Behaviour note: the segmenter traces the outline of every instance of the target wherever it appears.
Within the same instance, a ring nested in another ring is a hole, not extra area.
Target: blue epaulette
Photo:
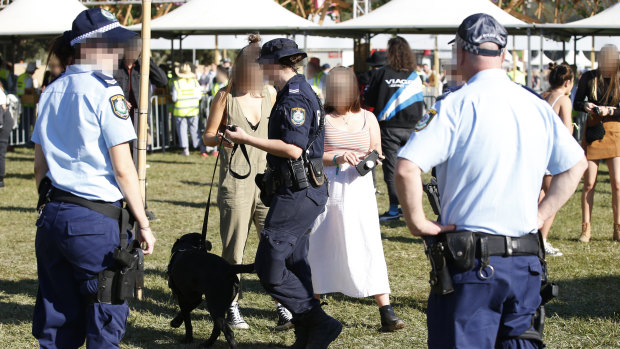
[[[300,92],[299,84],[297,83],[291,83],[289,84],[289,88],[288,90],[289,94],[299,94]]]
[[[111,76],[107,75],[102,72],[98,71],[93,71],[92,74],[94,76],[107,87],[118,86],[118,82]]]
[[[457,91],[464,86],[464,84],[462,85],[454,86],[450,87],[446,87],[446,88],[443,93],[443,94],[438,97],[437,97],[436,101],[439,101],[444,99],[450,94]]]
[[[519,84],[517,85],[519,85],[536,96],[542,100],[544,100],[544,99],[541,95],[531,88],[527,86]]]

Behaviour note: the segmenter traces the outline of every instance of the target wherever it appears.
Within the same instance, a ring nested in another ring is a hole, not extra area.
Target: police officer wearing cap
[[[105,272],[115,264],[114,250],[121,245],[122,236],[119,224],[122,215],[121,202],[125,200],[139,227],[136,236],[144,248],[144,254],[152,253],[155,240],[149,226],[140,194],[137,174],[132,159],[128,143],[136,138],[122,90],[111,76],[120,55],[119,44],[134,36],[133,32],[123,29],[111,13],[97,8],[83,11],[75,18],[71,31],[65,32],[65,44],[74,49],[74,60],[65,73],[48,86],[41,96],[38,117],[32,139],[35,144],[35,178],[42,197],[35,241],[39,286],[34,312],[32,332],[42,348],[78,348],[86,342],[87,348],[118,348],[125,331],[129,309],[126,301],[110,300],[116,297],[104,289],[110,279]],[[51,181],[49,190],[44,186]],[[110,212],[119,216],[113,219]]]
[[[542,338],[531,335],[532,320],[541,302],[542,253],[537,231],[572,195],[586,167],[583,151],[566,129],[549,105],[532,93],[510,81],[501,67],[508,33],[493,17],[485,14],[475,14],[465,19],[459,28],[456,37],[457,70],[467,84],[444,98],[433,113],[429,113],[419,122],[409,140],[399,153],[396,176],[397,189],[408,227],[415,236],[432,237],[431,246],[441,245],[444,249],[440,254],[447,264],[449,289],[443,288],[430,294],[427,307],[428,348],[538,348],[542,346]],[[434,167],[436,171],[441,202],[440,221],[436,223],[426,218],[423,210],[421,173]],[[554,176],[549,195],[538,205],[538,197],[542,180],[547,168]]]
[[[265,198],[265,194],[273,194],[273,198],[264,200],[270,208],[265,221],[255,261],[256,270],[262,284],[268,293],[292,312],[296,338],[292,348],[308,348],[317,349],[326,348],[341,333],[342,325],[323,311],[319,302],[314,296],[310,269],[307,259],[309,232],[314,221],[324,210],[328,195],[328,186],[322,171],[322,161],[324,136],[322,131],[324,120],[323,109],[317,96],[301,74],[297,74],[295,66],[307,56],[294,41],[282,38],[269,41],[263,45],[258,61],[263,67],[265,74],[278,88],[277,98],[269,119],[268,139],[258,138],[248,135],[240,128],[226,130],[225,136],[235,143],[251,145],[267,152],[268,169],[264,178],[274,178],[271,182],[262,186],[261,200]],[[271,186],[276,187],[269,193],[264,192]]]

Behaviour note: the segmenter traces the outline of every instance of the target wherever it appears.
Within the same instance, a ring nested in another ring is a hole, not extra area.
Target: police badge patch
[[[305,114],[306,112],[304,108],[292,108],[291,111],[291,122],[296,126],[302,126],[305,122],[305,118],[306,118]]]
[[[421,119],[416,125],[414,129],[414,132],[418,132],[422,130],[428,126],[428,125],[435,116],[437,113],[434,109],[430,108],[427,113],[425,113]]]
[[[116,116],[124,120],[128,118],[129,116],[129,111],[123,95],[115,95],[110,98],[111,105],[113,111]]]

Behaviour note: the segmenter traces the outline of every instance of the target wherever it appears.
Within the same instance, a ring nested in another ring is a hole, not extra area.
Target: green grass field
[[[549,240],[565,254],[549,260],[550,277],[561,286],[560,297],[547,306],[548,317],[545,336],[549,348],[620,348],[620,245],[612,242],[612,215],[609,179],[606,167],[602,166],[595,201],[592,243],[580,244],[576,240],[580,232],[580,204],[578,191],[558,215]],[[174,153],[149,155],[148,186],[149,206],[161,219],[151,225],[158,239],[154,254],[146,259],[146,287],[144,301],[131,301],[132,312],[128,322],[128,331],[122,343],[122,348],[194,348],[209,336],[212,324],[204,308],[194,312],[194,335],[197,343],[185,346],[178,343],[185,330],[169,328],[169,322],[177,310],[176,301],[171,298],[165,272],[172,244],[182,234],[200,230],[214,159],[203,159],[196,154],[184,158]],[[0,348],[34,348],[38,345],[31,335],[31,319],[37,288],[36,262],[34,249],[36,192],[33,175],[33,150],[19,148],[7,156],[6,188],[0,191]],[[325,310],[344,323],[344,330],[332,348],[424,348],[426,341],[425,309],[428,290],[428,263],[424,255],[421,240],[410,235],[402,221],[382,226],[383,245],[389,270],[394,308],[407,324],[407,329],[387,335],[379,332],[379,314],[373,299],[353,299],[338,295],[328,296]],[[241,348],[275,348],[293,344],[294,332],[277,333],[272,330],[276,320],[274,305],[262,289],[255,275],[249,275],[244,281],[243,315],[252,328],[235,332]],[[222,250],[218,230],[218,210],[215,204],[211,212],[209,239],[213,242],[215,254]],[[252,230],[246,253],[246,262],[253,261],[258,235]],[[388,204],[384,183],[379,179],[382,194],[378,195],[379,210],[383,212]],[[214,348],[227,348],[222,335]]]

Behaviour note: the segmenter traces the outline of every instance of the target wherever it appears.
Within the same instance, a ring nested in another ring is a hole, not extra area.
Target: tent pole
[[[308,50],[308,36],[305,32],[304,35],[304,50],[303,50],[309,57]],[[306,74],[307,72],[307,61],[309,60],[305,59],[307,60],[303,60],[303,73]]]
[[[590,60],[592,65],[591,64],[591,69],[595,69],[595,36],[592,36],[592,48],[590,56]]]
[[[214,60],[218,66],[221,62],[221,57],[219,49],[219,39],[218,35],[215,35],[215,45]]]
[[[566,60],[565,56],[566,58],[566,42],[564,41],[562,41],[562,58],[564,62]]]
[[[171,51],[170,60],[172,64],[173,65],[174,65],[174,38],[172,38],[171,40],[170,38],[171,47]],[[173,66],[168,68],[173,69]]]
[[[197,65],[196,60],[196,49],[194,48],[192,48],[192,64]]]
[[[517,36],[513,35],[513,49],[512,53],[513,63],[513,79],[517,78],[516,77],[517,63],[516,42],[516,37]]]
[[[573,61],[575,66],[577,66],[577,60],[576,62],[577,56],[577,39],[576,34],[573,38]]]
[[[439,54],[438,39],[438,35],[435,35],[435,42],[434,63],[433,61],[434,68],[433,70],[435,71],[436,77],[439,77]]]
[[[529,27],[527,30],[527,43],[528,59],[527,80],[527,86],[531,88],[532,86],[532,79],[533,81],[532,72],[532,60],[531,39],[531,30]]]
[[[137,154],[138,164],[138,176],[143,203],[146,207],[146,157],[147,135],[147,126],[149,99],[150,50],[151,30],[150,31],[151,17],[151,0],[142,0],[142,42],[141,65],[140,83],[139,106],[138,130],[137,141],[138,150]],[[136,284],[136,298],[142,300],[142,287]]]
[[[182,64],[184,60],[183,57],[183,51],[182,44],[183,38],[181,34],[179,37],[179,50],[180,58],[179,63]]]
[[[544,40],[542,30],[540,33],[540,72],[541,76],[540,76],[542,79],[542,73],[545,68],[543,66],[544,62],[543,58],[544,52],[543,45],[544,47]]]

